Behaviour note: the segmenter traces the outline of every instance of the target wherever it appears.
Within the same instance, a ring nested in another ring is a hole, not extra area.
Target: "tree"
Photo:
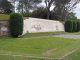
[[[43,7],[40,7],[38,8],[31,13],[31,16],[34,17],[38,18],[47,19],[47,9]],[[54,13],[56,12],[50,11],[50,14],[49,19],[52,20],[58,20],[58,16]]]
[[[0,13],[10,14],[13,10],[13,6],[9,1],[5,0],[0,0]]]
[[[26,12],[33,8],[36,8],[37,4],[40,4],[38,3],[42,2],[42,0],[19,0],[18,9],[19,12],[22,12],[22,16],[25,10]]]
[[[73,20],[77,20],[77,16],[76,18],[75,13],[71,12],[67,14],[67,19]]]
[[[15,13],[16,3],[16,2],[19,0],[9,0],[14,6],[14,11]]]
[[[47,19],[49,19],[50,13],[50,8],[54,2],[54,0],[45,0],[45,2],[47,10]]]
[[[55,0],[54,6],[55,4],[54,12],[56,12],[59,16],[63,16],[63,21],[66,21],[67,14],[68,12],[73,10],[75,8],[76,4],[78,4],[80,0]]]
[[[38,8],[32,12],[32,17],[41,18],[46,19],[47,13],[47,9],[43,7],[40,7]]]

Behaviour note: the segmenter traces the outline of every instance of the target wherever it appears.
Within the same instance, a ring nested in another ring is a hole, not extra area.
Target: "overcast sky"
[[[80,3],[78,4],[77,5],[75,9],[75,12],[78,19],[80,19]]]

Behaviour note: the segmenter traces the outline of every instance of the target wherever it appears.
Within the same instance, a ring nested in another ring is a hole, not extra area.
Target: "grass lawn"
[[[0,55],[0,60],[50,60],[50,59],[38,58],[32,58],[28,57],[30,58],[26,57],[16,57],[12,56]]]
[[[7,36],[2,36],[1,38],[0,36],[0,40],[7,39],[11,39],[11,37]]]
[[[65,24],[65,21],[59,21],[63,24]]]
[[[74,32],[76,33],[72,33],[72,35],[80,35],[80,32]]]
[[[62,59],[63,60],[80,60],[80,50],[79,50],[75,52]]]
[[[22,36],[22,38],[35,37],[43,36],[47,36],[59,34],[66,34],[68,33],[63,31],[60,31],[56,32],[45,32],[33,33],[26,33],[26,34]]]
[[[0,14],[0,20],[9,20],[10,15],[4,14]],[[27,19],[27,17],[23,17],[23,19]]]
[[[65,55],[66,54],[67,54],[72,51],[80,47],[80,42],[79,44],[80,40],[78,39],[73,39],[65,38],[51,37],[46,37],[48,38],[43,38],[29,39],[22,39],[24,38],[21,39],[17,38],[19,39],[14,39],[0,40],[1,44],[0,42],[0,54],[5,54],[18,55],[29,56],[44,57],[55,58],[59,58]],[[1,59],[1,55],[0,57]],[[2,57],[4,57],[3,55]],[[13,56],[12,58],[14,58]],[[20,58],[22,58],[21,56]]]

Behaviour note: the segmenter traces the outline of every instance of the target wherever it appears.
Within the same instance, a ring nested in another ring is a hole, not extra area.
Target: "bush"
[[[77,25],[76,21],[73,21],[73,32],[76,32],[77,28]]]
[[[79,32],[80,30],[80,20],[79,22]]]
[[[68,19],[65,23],[65,31],[68,32],[72,32],[73,30],[73,21],[69,20]]]
[[[10,15],[9,22],[11,35],[14,37],[19,37],[17,36],[22,35],[23,31],[23,16],[21,14],[17,13],[11,13]]]
[[[77,29],[76,32],[79,32],[80,30],[80,22],[78,21],[76,21],[77,25]]]

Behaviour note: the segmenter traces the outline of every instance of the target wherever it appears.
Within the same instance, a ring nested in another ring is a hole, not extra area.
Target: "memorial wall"
[[[9,21],[7,20],[0,20],[0,36],[4,36],[5,35],[9,36],[10,34],[9,25]]]
[[[60,31],[64,31],[64,26],[61,22],[53,20],[42,19],[34,18],[31,18],[23,20],[24,23],[23,28],[23,34],[21,35],[27,34],[25,33],[30,33],[43,32],[47,32]],[[0,36],[9,35],[10,35],[9,25],[9,21],[7,20],[0,20]]]
[[[61,22],[53,20],[42,19],[34,18],[28,18],[30,19],[25,19],[24,22],[23,35],[26,33],[30,33],[41,32],[47,32],[60,31],[64,31],[64,26]]]

